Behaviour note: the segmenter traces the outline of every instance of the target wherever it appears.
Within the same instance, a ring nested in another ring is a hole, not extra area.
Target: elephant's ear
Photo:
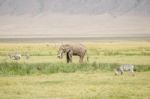
[[[70,48],[66,48],[66,52],[70,52],[72,50]]]
[[[65,49],[66,48],[62,45],[61,47],[63,51]]]

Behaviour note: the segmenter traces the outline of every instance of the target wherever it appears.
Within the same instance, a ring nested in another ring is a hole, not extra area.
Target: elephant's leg
[[[70,52],[67,52],[66,56],[67,62],[67,63],[72,62],[72,51],[68,51]]]
[[[70,62],[72,62],[72,56],[73,55],[69,56]]]
[[[71,51],[70,50],[68,54],[69,58],[69,61],[72,62],[72,58],[73,52]]]
[[[79,63],[83,63],[83,57],[80,56]]]
[[[66,59],[68,64],[69,62],[70,58],[69,60],[69,55],[70,54],[66,53]]]

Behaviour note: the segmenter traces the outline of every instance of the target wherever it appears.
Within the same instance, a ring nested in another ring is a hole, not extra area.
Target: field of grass
[[[150,45],[150,41],[123,41],[111,42],[105,41],[107,42],[82,42],[88,48],[89,63],[85,59],[85,64],[78,64],[78,57],[73,57],[73,63],[67,65],[65,58],[61,60],[56,57],[58,48],[60,44],[58,43],[0,43],[0,99],[149,99],[150,97]],[[126,73],[122,76],[115,76],[113,70],[121,64],[134,64],[135,66],[136,72],[134,77]],[[23,56],[21,60],[17,61],[9,59],[8,54],[12,52],[20,52]],[[25,58],[25,53],[30,53],[30,58],[28,59]]]
[[[129,76],[126,72],[126,74],[122,76],[116,76],[112,75],[112,72],[104,72],[98,71],[100,72],[86,72],[66,73],[59,73],[47,75],[42,75],[22,76],[0,76],[0,99],[149,99],[150,97],[150,72],[139,72],[135,74],[137,75],[133,77]]]

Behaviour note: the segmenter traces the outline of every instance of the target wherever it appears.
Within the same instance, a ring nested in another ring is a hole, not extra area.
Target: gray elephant
[[[80,59],[79,60],[80,63],[83,63],[84,56],[87,54],[87,51],[84,45],[80,44],[63,44],[65,45],[61,45],[59,49],[58,53],[57,57],[58,55],[58,58],[62,59],[63,58],[63,54],[66,54],[67,63],[72,62],[72,56],[74,55],[75,56],[79,56]],[[87,57],[87,62],[88,60],[88,55]]]

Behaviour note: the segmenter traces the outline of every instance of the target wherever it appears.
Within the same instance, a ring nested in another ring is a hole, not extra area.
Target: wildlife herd
[[[67,63],[71,63],[72,61],[72,57],[74,56],[78,56],[79,58],[79,63],[83,63],[83,59],[84,59],[86,54],[87,58],[87,62],[89,61],[86,47],[82,44],[62,44],[61,46],[60,44],[60,48],[59,46],[57,57],[60,59],[62,59],[65,53],[66,58],[67,62]],[[122,74],[126,71],[130,72],[134,77],[134,65],[130,64],[122,64],[122,65],[114,69],[115,75],[124,75]],[[20,60],[22,57],[22,55],[17,52],[12,52],[14,53],[9,53],[8,55],[10,59],[15,60]],[[25,53],[24,55],[26,59],[29,59],[30,57],[29,53]]]

